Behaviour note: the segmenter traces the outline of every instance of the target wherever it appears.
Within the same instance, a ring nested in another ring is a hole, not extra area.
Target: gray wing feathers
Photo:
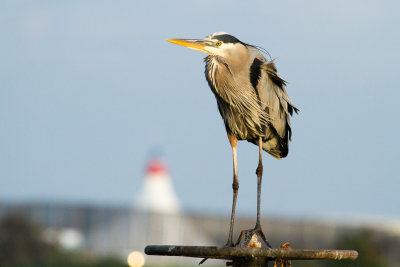
[[[278,134],[281,138],[285,138],[288,131],[289,131],[289,140],[291,134],[290,127],[290,123],[289,114],[291,115],[294,109],[297,114],[298,109],[294,107],[294,106],[289,98],[285,89],[286,82],[281,78],[277,75],[277,70],[273,61],[265,62],[261,67],[262,72],[262,76],[259,83],[257,88],[259,93],[263,108],[267,109],[272,125],[275,129]]]

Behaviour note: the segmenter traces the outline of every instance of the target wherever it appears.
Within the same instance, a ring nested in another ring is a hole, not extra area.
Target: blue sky
[[[130,204],[141,187],[145,164],[152,150],[160,151],[170,167],[176,191],[186,209],[229,214],[231,203],[232,163],[230,146],[214,98],[204,78],[204,54],[167,43],[167,38],[200,38],[217,31],[227,31],[245,42],[265,47],[276,61],[280,75],[288,81],[287,92],[302,112],[292,118],[293,137],[288,158],[278,161],[265,153],[262,207],[263,215],[307,216],[346,215],[400,216],[399,171],[400,160],[399,92],[400,30],[399,3],[395,1],[257,1],[236,3],[232,1],[165,1],[161,2],[106,1],[1,1],[0,9],[0,199],[34,199],[115,204]],[[238,214],[255,215],[257,147],[247,142],[239,142],[238,161],[240,188],[238,202]]]

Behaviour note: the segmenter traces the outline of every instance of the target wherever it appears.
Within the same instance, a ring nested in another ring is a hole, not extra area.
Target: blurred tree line
[[[23,216],[15,215],[10,215],[3,218],[0,222],[0,266],[3,267],[65,267],[127,267],[128,265],[118,259],[112,258],[101,258],[88,255],[81,253],[64,251],[56,244],[46,242],[43,237],[43,230],[40,226],[30,223]]]

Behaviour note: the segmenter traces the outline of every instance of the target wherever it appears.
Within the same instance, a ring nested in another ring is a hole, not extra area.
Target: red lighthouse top
[[[148,176],[158,175],[155,177],[164,177],[162,176],[158,176],[161,174],[167,174],[167,169],[166,165],[162,160],[156,159],[151,159],[148,163],[147,165],[146,172]]]

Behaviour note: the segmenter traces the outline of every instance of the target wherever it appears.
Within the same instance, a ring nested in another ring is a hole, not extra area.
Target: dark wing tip
[[[293,115],[293,111],[297,114],[299,113],[299,109],[296,107],[288,103],[288,111],[291,116]]]

